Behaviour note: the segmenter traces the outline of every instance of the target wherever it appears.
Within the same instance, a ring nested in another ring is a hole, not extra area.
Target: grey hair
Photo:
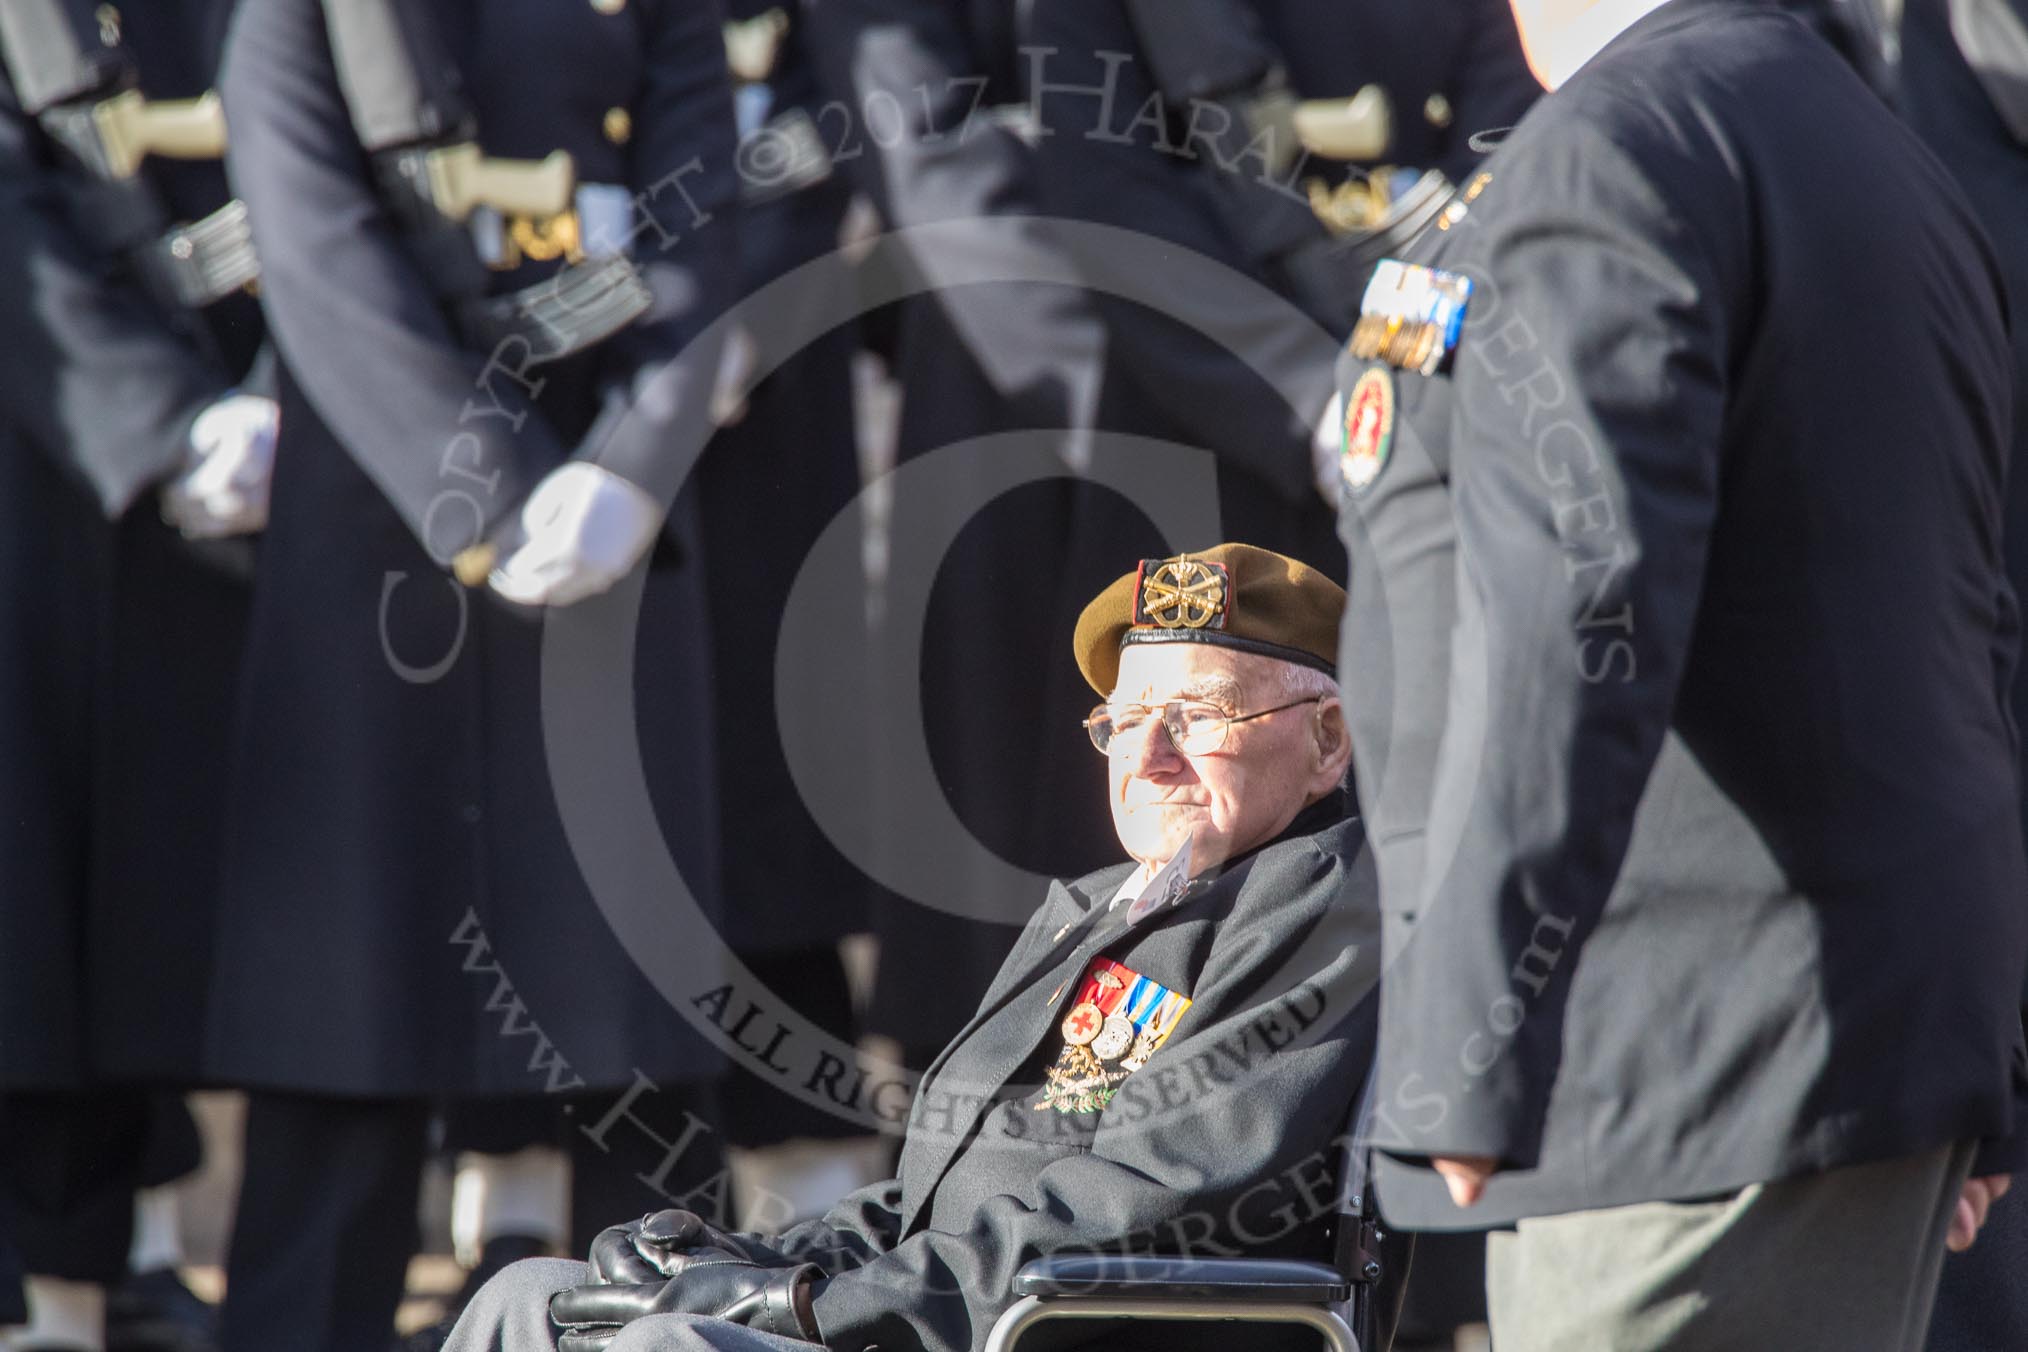
[[[1276,662],[1280,692],[1273,701],[1278,704],[1307,699],[1336,698],[1343,701],[1342,690],[1337,680],[1329,674],[1316,668],[1293,662]],[[1339,787],[1350,789],[1352,768],[1349,759]]]
[[[1342,691],[1335,678],[1319,669],[1293,662],[1281,662],[1277,664],[1281,690],[1277,702],[1312,698],[1333,697],[1342,699]]]

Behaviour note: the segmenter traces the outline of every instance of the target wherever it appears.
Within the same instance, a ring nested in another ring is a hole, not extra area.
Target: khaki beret
[[[1245,544],[1229,543],[1167,559],[1148,559],[1107,587],[1082,612],[1074,634],[1075,656],[1086,679],[1101,696],[1110,695],[1117,682],[1120,651],[1129,643],[1207,642],[1309,666],[1335,675],[1339,625],[1346,601],[1343,590],[1323,574],[1294,559]]]

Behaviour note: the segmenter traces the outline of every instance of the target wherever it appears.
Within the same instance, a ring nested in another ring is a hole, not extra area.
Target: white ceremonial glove
[[[522,537],[490,574],[490,584],[501,597],[522,605],[564,606],[607,590],[638,563],[651,547],[665,515],[659,503],[641,487],[590,462],[572,460],[550,472],[531,493],[519,514]]]
[[[1340,459],[1343,447],[1343,394],[1335,392],[1313,434],[1312,451],[1314,483],[1326,503],[1335,509],[1340,505],[1343,481],[1340,466]]]
[[[279,407],[272,398],[231,393],[202,410],[190,428],[185,467],[162,488],[161,506],[164,519],[188,538],[214,538],[257,532],[267,524],[272,467],[279,426]]]

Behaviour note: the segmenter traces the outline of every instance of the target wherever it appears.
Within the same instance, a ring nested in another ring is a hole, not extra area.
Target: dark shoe
[[[439,1352],[464,1309],[487,1281],[511,1264],[525,1259],[552,1256],[552,1250],[546,1241],[527,1235],[506,1235],[487,1241],[482,1251],[479,1263],[469,1271],[463,1284],[440,1320],[405,1337],[396,1344],[397,1352]]]
[[[190,1290],[173,1269],[162,1268],[128,1276],[108,1293],[106,1316],[106,1352],[216,1352],[216,1313],[213,1307]]]

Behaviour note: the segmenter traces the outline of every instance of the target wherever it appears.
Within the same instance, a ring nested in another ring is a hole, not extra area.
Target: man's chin
[[[1163,862],[1172,857],[1193,834],[1203,834],[1202,828],[1192,831],[1198,824],[1198,814],[1166,810],[1158,813],[1149,810],[1147,816],[1117,824],[1119,836],[1129,855],[1135,859]],[[1206,843],[1199,839],[1198,849]]]

